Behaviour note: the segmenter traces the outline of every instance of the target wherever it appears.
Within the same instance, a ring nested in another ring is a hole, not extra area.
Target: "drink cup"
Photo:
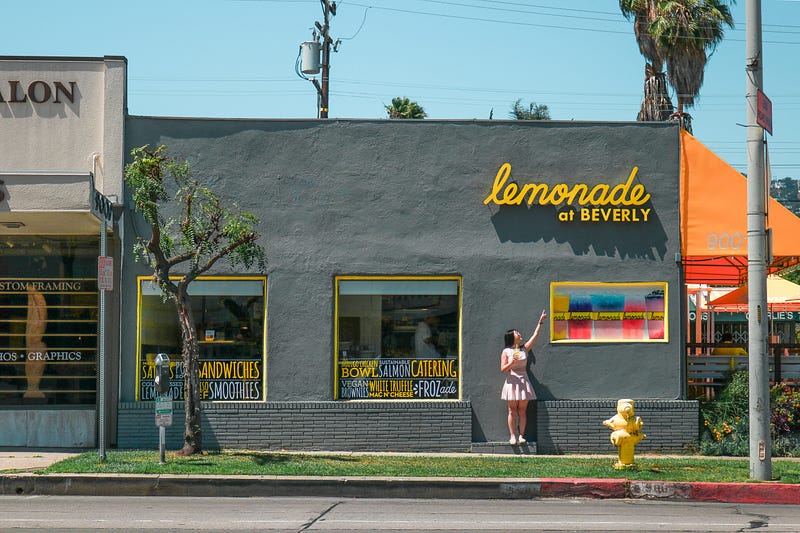
[[[591,299],[588,295],[580,295],[572,294],[570,297],[569,308],[570,316],[567,326],[570,340],[581,340],[593,338],[592,304]]]
[[[551,334],[551,340],[563,340],[568,338],[568,322],[566,318],[569,311],[570,297],[566,294],[554,293],[552,299],[552,312],[553,324]]]
[[[641,295],[636,296],[626,296],[624,306],[623,325],[623,339],[646,339],[646,307],[645,300]]]
[[[645,297],[645,302],[647,314],[648,335],[650,339],[664,339],[664,296],[663,291],[654,291]]]
[[[594,338],[600,340],[618,340],[623,338],[623,326],[622,319],[624,308],[624,296],[620,294],[601,293],[591,295],[592,309],[594,320]]]

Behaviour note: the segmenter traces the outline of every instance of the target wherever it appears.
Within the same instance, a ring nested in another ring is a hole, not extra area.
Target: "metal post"
[[[747,166],[748,293],[749,371],[749,434],[750,478],[758,480],[771,480],[771,444],[769,422],[770,406],[768,360],[768,317],[766,279],[767,236],[766,231],[766,209],[764,155],[764,132],[757,122],[757,94],[763,83],[762,75],[763,59],[762,55],[761,0],[746,0],[746,50]]]
[[[165,426],[159,426],[159,444],[160,464],[165,464],[165,433],[166,429]]]
[[[101,289],[99,296],[99,326],[98,345],[99,375],[98,408],[99,412],[98,423],[99,458],[102,462],[106,459],[105,426],[105,325],[106,319],[105,304],[106,290]],[[103,217],[101,225],[100,248],[100,256],[106,257],[107,239],[107,221]]]

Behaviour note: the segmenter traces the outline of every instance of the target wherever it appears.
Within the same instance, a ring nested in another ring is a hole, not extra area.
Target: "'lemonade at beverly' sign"
[[[484,204],[509,205],[536,204],[540,206],[571,206],[558,212],[559,221],[638,223],[648,222],[651,212],[651,207],[644,207],[650,199],[651,195],[647,193],[643,184],[634,182],[639,169],[634,167],[624,182],[614,185],[607,183],[600,183],[593,186],[583,183],[569,185],[562,183],[551,185],[543,183],[527,183],[520,185],[515,182],[509,182],[512,168],[509,163],[504,163],[496,174],[491,192],[484,200]]]

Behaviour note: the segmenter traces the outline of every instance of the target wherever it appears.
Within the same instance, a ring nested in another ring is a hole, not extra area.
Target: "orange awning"
[[[741,285],[747,282],[747,179],[687,132],[681,129],[681,174],[680,178],[681,234],[681,256],[687,283]],[[774,260],[768,267],[769,274],[800,263],[800,219],[774,199],[769,198],[768,211],[768,227],[772,229],[773,253]]]
[[[800,286],[778,276],[768,276],[767,281],[767,306],[772,311],[800,311]],[[744,312],[748,310],[748,287],[744,285],[709,302],[708,307],[716,311],[731,312]]]

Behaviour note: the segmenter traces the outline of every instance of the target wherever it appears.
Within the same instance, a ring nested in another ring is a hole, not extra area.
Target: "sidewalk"
[[[34,451],[0,449],[0,495],[88,495],[231,497],[309,496],[377,498],[488,499],[567,498],[623,498],[742,503],[783,504],[800,504],[800,484],[631,481],[624,479],[446,478],[263,476],[155,475],[107,474],[57,474],[40,475],[33,472],[80,452],[61,450]]]
[[[7,448],[0,448],[0,475],[4,475],[1,471],[9,470],[29,472],[47,467],[66,458],[78,455],[83,451],[75,451],[71,449],[58,450],[54,449],[42,450],[38,450]]]

